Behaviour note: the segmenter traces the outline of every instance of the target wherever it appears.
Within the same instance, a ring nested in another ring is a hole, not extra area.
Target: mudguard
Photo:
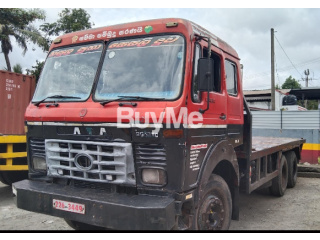
[[[232,145],[227,140],[223,140],[214,145],[212,144],[208,150],[205,156],[200,169],[197,180],[197,184],[198,188],[197,195],[195,203],[196,205],[198,204],[197,200],[201,199],[205,189],[207,183],[210,176],[216,167],[221,161],[225,160],[230,162],[236,175],[236,181],[234,181],[233,189],[229,189],[232,195],[233,201],[232,207],[233,209],[233,213],[232,220],[239,220],[239,208],[238,204],[239,198],[239,183],[240,185],[239,176],[239,168],[236,154]]]

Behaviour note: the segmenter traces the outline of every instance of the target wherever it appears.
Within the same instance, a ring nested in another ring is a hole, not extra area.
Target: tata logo
[[[81,109],[79,113],[79,115],[82,119],[87,113],[87,109],[83,108],[85,109]]]
[[[73,134],[76,135],[94,135],[93,132],[93,128],[89,127],[85,127],[84,130],[85,128],[85,132],[81,132],[80,128],[78,127],[74,127],[74,129]],[[99,133],[99,135],[107,135],[106,130],[105,128],[100,128]]]

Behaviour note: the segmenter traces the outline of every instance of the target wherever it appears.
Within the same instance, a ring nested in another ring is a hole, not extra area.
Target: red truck
[[[269,187],[273,195],[282,197],[287,187],[294,187],[297,180],[297,165],[304,139],[296,139],[251,137],[252,116],[243,96],[240,62],[237,52],[228,44],[200,26],[188,20],[171,18],[121,24],[71,33],[59,37],[53,41],[40,77],[34,96],[25,113],[27,131],[29,178],[13,184],[14,201],[18,208],[64,218],[73,229],[93,229],[100,227],[111,229],[136,230],[144,229],[159,230],[173,229],[178,230],[227,230],[232,219],[239,220],[239,191],[249,194],[257,188]]]

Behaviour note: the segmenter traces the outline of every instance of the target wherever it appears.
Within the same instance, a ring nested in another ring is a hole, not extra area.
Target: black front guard
[[[168,230],[173,228],[175,223],[175,202],[173,198],[142,195],[131,195],[115,193],[108,193],[93,189],[78,188],[50,183],[40,182],[29,180],[24,180],[13,184],[14,202],[18,208],[30,211],[54,216],[98,226],[114,229],[125,230]],[[71,202],[85,205],[85,214],[69,212],[53,208],[53,199]]]

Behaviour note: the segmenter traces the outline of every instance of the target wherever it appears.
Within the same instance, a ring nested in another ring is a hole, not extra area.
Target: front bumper
[[[28,180],[24,180],[13,184],[14,194],[14,202],[18,208],[34,212],[50,215],[94,225],[113,229],[126,230],[165,230],[172,229],[175,223],[175,203],[173,198],[142,195],[131,195],[115,193],[108,193],[93,189],[77,188],[71,186],[67,186],[49,183]],[[53,208],[53,199],[72,202],[81,204],[85,204],[85,215],[81,214],[59,210]]]

